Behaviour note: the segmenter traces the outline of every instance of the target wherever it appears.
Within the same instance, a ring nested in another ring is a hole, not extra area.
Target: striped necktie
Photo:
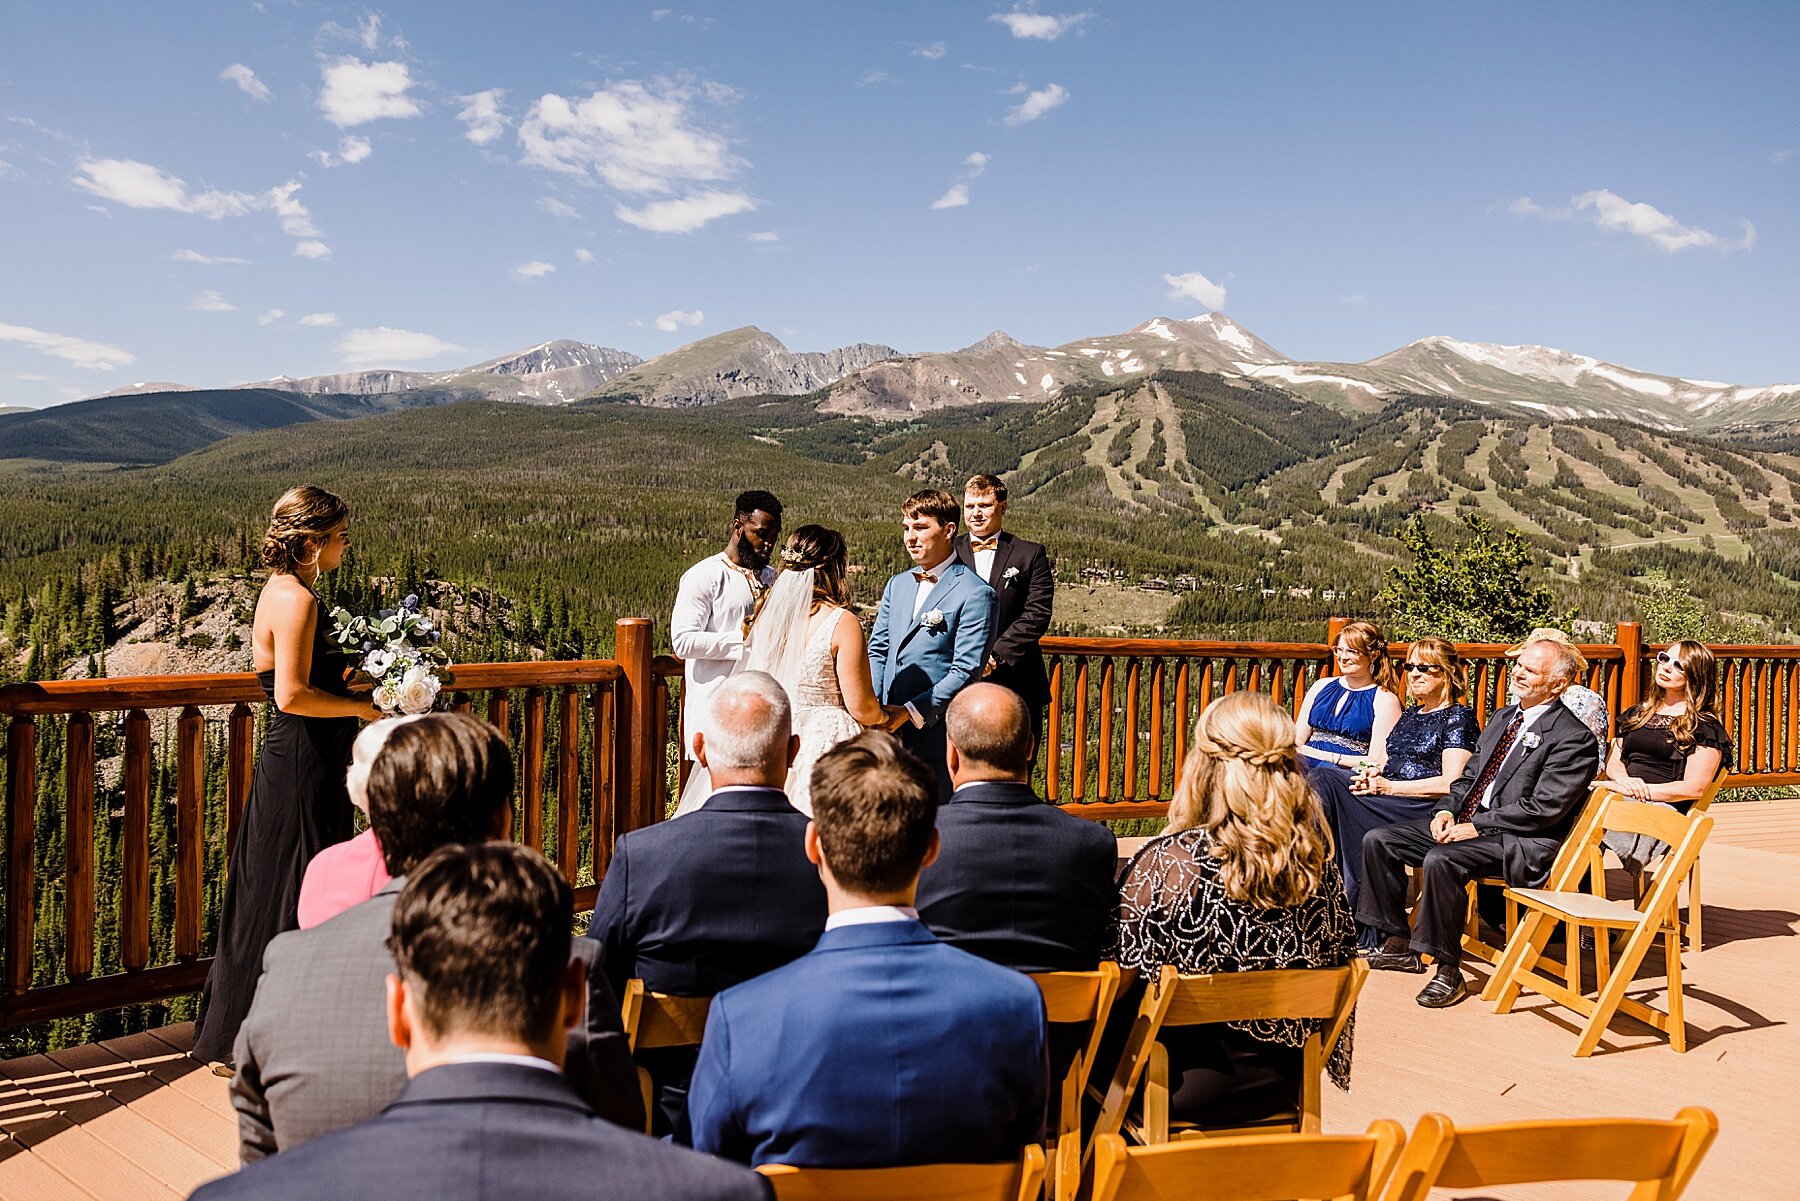
[[[1458,822],[1469,822],[1487,791],[1498,774],[1523,725],[1524,716],[1522,708],[1508,723],[1488,760],[1484,765],[1458,816]]]

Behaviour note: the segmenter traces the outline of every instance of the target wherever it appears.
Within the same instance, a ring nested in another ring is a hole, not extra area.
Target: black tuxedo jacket
[[[995,636],[989,653],[999,664],[987,681],[1003,685],[1020,694],[1033,709],[1041,712],[1049,702],[1048,679],[1038,641],[1048,632],[1052,615],[1054,586],[1049,558],[1042,544],[1020,539],[1002,529],[988,582],[996,592]],[[953,539],[957,561],[974,570],[975,560],[968,533]],[[1008,578],[1007,571],[1016,569],[1016,573]]]
[[[982,783],[961,787],[938,811],[939,857],[922,873],[917,895],[921,921],[945,943],[1018,971],[1092,970],[1099,960],[1117,898],[1114,882],[1118,843],[1105,825],[1068,814],[1040,799],[1029,786],[1013,783]]]
[[[487,1201],[540,1201],[552,1197],[603,1196],[690,1199],[694,1201],[768,1201],[767,1182],[745,1168],[660,1142],[600,1120],[557,1073],[515,1063],[463,1063],[433,1067],[410,1080],[392,1105],[372,1119],[292,1148],[198,1189],[195,1201],[317,1201],[439,1201],[450,1197]]]
[[[1513,887],[1534,887],[1546,879],[1562,842],[1577,819],[1595,777],[1596,739],[1586,725],[1558,700],[1521,738],[1495,780],[1492,805],[1473,814],[1472,823],[1482,836],[1498,836],[1502,842],[1505,880]],[[1496,712],[1485,727],[1463,775],[1451,783],[1449,809],[1460,814],[1503,731],[1519,708],[1510,704]]]
[[[629,978],[642,977],[648,990],[681,996],[710,996],[809,953],[823,932],[828,909],[823,884],[804,852],[804,832],[809,820],[776,789],[716,791],[698,811],[622,835],[601,886],[588,934],[599,942],[606,978],[620,994]]]

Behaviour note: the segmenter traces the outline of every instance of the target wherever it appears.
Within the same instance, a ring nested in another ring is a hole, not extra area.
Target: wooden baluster
[[[1260,678],[1261,665],[1260,660],[1250,660],[1245,690],[1253,692],[1258,691]]]
[[[1474,663],[1472,698],[1478,726],[1485,726],[1489,711],[1488,699],[1489,687],[1489,661],[1481,658]]]
[[[542,833],[545,774],[544,770],[545,696],[542,687],[530,687],[525,690],[521,752],[523,782],[522,815],[520,843],[541,853],[543,840]]]
[[[503,689],[489,693],[487,701],[487,720],[498,729],[509,742],[511,738],[510,721],[510,693]]]
[[[470,695],[465,691],[458,690],[453,693],[449,708],[450,712],[465,713],[472,712],[472,701]]]
[[[576,690],[572,685],[560,688],[558,706],[559,728],[559,748],[557,794],[558,814],[556,861],[558,868],[573,885],[579,866],[580,783],[579,706]]]
[[[1062,718],[1061,690],[1063,667],[1063,657],[1057,656],[1051,660],[1049,676],[1049,696],[1045,738],[1046,744],[1045,775],[1046,798],[1053,803],[1058,801],[1060,793]]]
[[[594,689],[591,695],[591,739],[593,766],[591,786],[593,876],[597,883],[602,880],[610,863],[615,839],[614,826],[617,798],[614,744],[615,734],[615,691],[610,685]]]
[[[1788,717],[1784,770],[1790,773],[1800,771],[1800,660],[1788,664],[1786,706]]]
[[[1273,702],[1279,706],[1283,700],[1283,661],[1274,659],[1270,664],[1269,687],[1269,694]]]
[[[124,716],[124,798],[121,918],[121,962],[127,971],[142,970],[149,962],[149,913],[150,907],[149,838],[151,735],[149,718],[142,709],[132,709]]]
[[[1088,756],[1088,691],[1089,661],[1085,656],[1077,660],[1074,688],[1074,725],[1071,797],[1076,802],[1084,800],[1086,795],[1086,776]]]
[[[177,768],[175,917],[174,946],[177,957],[187,959],[200,956],[204,858],[204,720],[198,707],[190,705],[183,708],[177,724]]]
[[[1737,710],[1737,729],[1734,733],[1735,746],[1746,749],[1746,762],[1754,763],[1747,750],[1753,741],[1755,692],[1754,683],[1754,665],[1748,660],[1740,660],[1735,661],[1741,677]]]
[[[615,716],[616,750],[620,758],[619,788],[623,796],[614,820],[620,833],[659,821],[663,815],[661,778],[665,751],[650,742],[654,726],[653,625],[647,618],[623,618],[615,623],[615,658],[622,670]]]
[[[255,750],[255,714],[248,704],[240,702],[233,706],[228,719],[226,801],[226,858],[228,864],[253,782]]]
[[[1100,721],[1098,738],[1097,799],[1104,801],[1113,799],[1111,774],[1115,728],[1113,699],[1115,662],[1110,656],[1102,660],[1100,691]]]
[[[1140,660],[1134,657],[1128,661],[1125,705],[1123,790],[1122,794],[1125,799],[1135,799],[1137,791],[1139,744]]]
[[[70,980],[84,979],[92,974],[94,962],[95,899],[94,844],[94,729],[92,716],[85,712],[71,713],[65,727],[64,955],[67,974]]]
[[[1737,728],[1735,701],[1734,661],[1722,658],[1717,661],[1721,688],[1720,713],[1735,746],[1738,745],[1739,733]]]
[[[1641,624],[1636,622],[1620,622],[1617,626],[1617,642],[1622,654],[1618,702],[1609,709],[1615,720],[1617,715],[1637,704],[1643,695],[1643,681],[1647,678],[1653,679],[1653,670],[1646,672],[1646,653]]]
[[[1768,675],[1768,661],[1747,661],[1747,672],[1754,672],[1755,682],[1754,699],[1751,720],[1754,748],[1745,755],[1748,761],[1757,764],[1756,770],[1764,772],[1769,771],[1765,717],[1768,705],[1769,680]]]
[[[1164,660],[1156,659],[1151,661],[1150,731],[1148,787],[1149,798],[1153,800],[1160,799],[1163,793],[1162,787],[1164,762],[1164,730],[1167,717],[1164,692]]]
[[[1238,663],[1235,659],[1228,661],[1221,694],[1228,694],[1238,690]]]
[[[1171,779],[1178,781],[1186,758],[1188,733],[1191,726],[1189,718],[1190,661],[1183,659],[1179,664],[1176,679],[1174,714],[1174,758]],[[1208,668],[1204,662],[1202,667],[1203,677]]]
[[[34,878],[36,755],[36,725],[32,715],[14,715],[8,730],[7,887],[7,917],[5,974],[7,992],[19,995],[31,987],[33,972],[35,882]]]

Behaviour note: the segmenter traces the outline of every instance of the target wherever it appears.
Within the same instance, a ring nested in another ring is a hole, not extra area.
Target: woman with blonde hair
[[[254,779],[232,854],[218,925],[217,949],[201,998],[193,1055],[203,1061],[228,1066],[237,1031],[249,1009],[267,944],[279,933],[296,927],[299,890],[307,865],[324,847],[350,839],[353,824],[345,780],[359,723],[383,716],[365,696],[358,696],[346,685],[343,659],[327,634],[323,607],[313,588],[320,576],[340,565],[350,545],[348,504],[327,490],[306,484],[290,490],[276,503],[262,544],[261,559],[270,574],[258,598],[252,628],[252,657],[258,680],[274,708],[257,761]]]
[[[1329,831],[1299,762],[1292,718],[1263,694],[1242,691],[1217,700],[1202,713],[1171,804],[1168,829],[1135,856],[1121,880],[1117,920],[1108,956],[1139,977],[1171,964],[1184,974],[1343,966],[1354,954],[1355,926],[1339,875]],[[1205,1125],[1249,1121],[1294,1105],[1301,1078],[1302,1045],[1318,1024],[1300,1020],[1258,1020],[1170,1030],[1162,1038],[1170,1053],[1171,1115]],[[1326,1066],[1335,1084],[1349,1088],[1352,1028],[1346,1027]],[[1129,1014],[1136,1006],[1121,1002],[1113,1012]]]

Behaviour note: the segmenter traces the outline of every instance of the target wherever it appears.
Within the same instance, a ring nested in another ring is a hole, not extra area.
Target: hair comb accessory
[[[780,553],[781,561],[785,564],[798,564],[802,562],[804,557],[801,552],[791,549],[783,549]]]

